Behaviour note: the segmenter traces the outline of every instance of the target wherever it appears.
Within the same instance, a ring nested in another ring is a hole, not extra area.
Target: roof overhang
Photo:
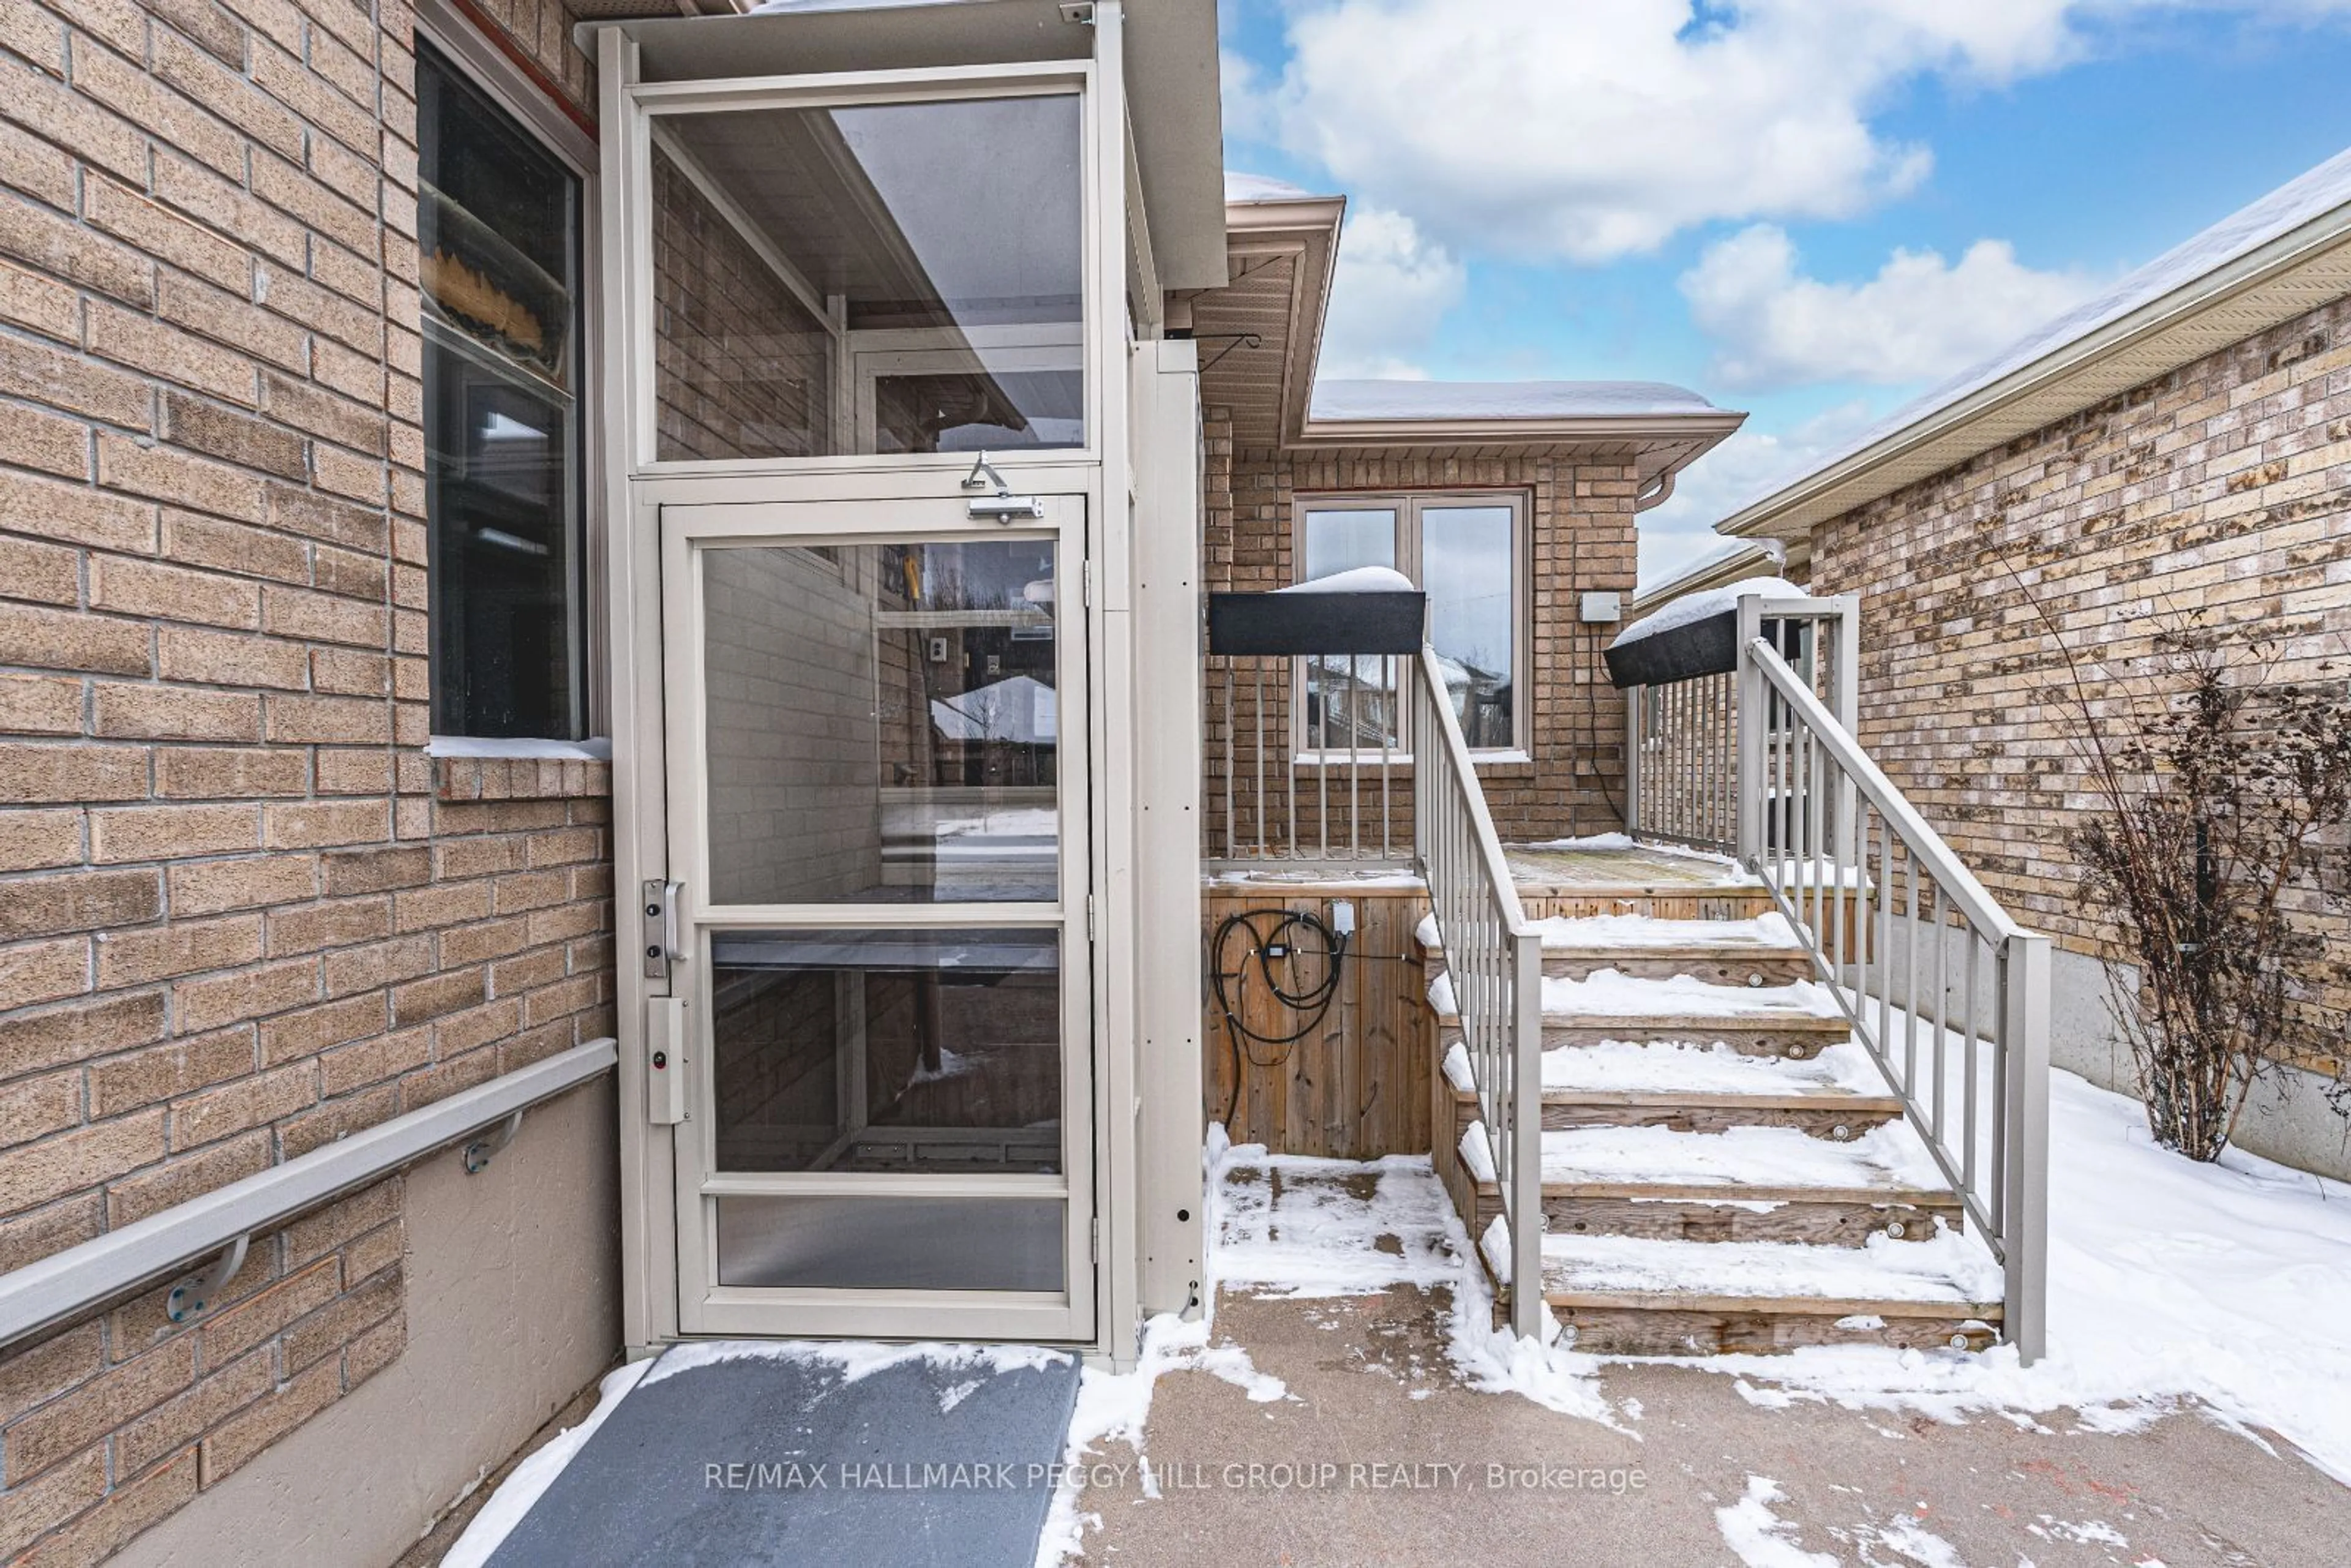
[[[1869,444],[1741,508],[1715,526],[1725,535],[1775,537],[1791,542],[1792,559],[1817,526],[2351,293],[2351,203],[2303,225],[2009,373],[1882,436]]]
[[[1761,542],[1750,542],[1730,549],[1719,557],[1702,562],[1655,588],[1635,593],[1630,602],[1628,620],[1637,620],[1672,601],[1692,593],[1724,587],[1750,579],[1781,574],[1784,569],[1769,547]]]
[[[1280,382],[1278,403],[1280,429],[1287,444],[1305,424],[1319,356],[1346,204],[1343,196],[1320,196],[1304,199],[1233,204],[1227,212],[1228,268],[1234,282],[1282,257],[1290,259],[1285,330],[1280,344]]]
[[[1747,417],[1742,412],[1719,411],[1639,415],[1523,418],[1336,420],[1310,418],[1291,444],[1303,447],[1619,444],[1631,442],[1704,440],[1707,448],[1736,431]]]
[[[1195,301],[1202,350],[1204,399],[1234,409],[1238,440],[1293,450],[1364,451],[1502,449],[1552,451],[1640,449],[1645,481],[1672,475],[1740,427],[1744,413],[1716,409],[1566,417],[1327,418],[1311,413],[1313,392],[1346,204],[1341,196],[1301,196],[1232,202],[1226,221],[1232,283]],[[1270,351],[1272,362],[1258,368],[1234,357]],[[1213,368],[1221,362],[1235,366],[1220,378]],[[1252,349],[1246,338],[1264,340]]]
[[[811,0],[804,8],[758,15],[653,18],[612,24],[638,45],[643,80],[704,80],[1088,59],[1094,52],[1094,28],[1067,16],[1059,0]],[[1214,287],[1227,277],[1221,110],[1215,0],[1151,0],[1123,9],[1128,110],[1153,259],[1162,287]]]

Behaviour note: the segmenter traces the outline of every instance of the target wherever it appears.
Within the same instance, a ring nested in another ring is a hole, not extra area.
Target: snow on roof
[[[1316,420],[1344,421],[1486,419],[1553,419],[1654,416],[1721,412],[1698,393],[1667,383],[1645,382],[1482,382],[1397,380],[1322,380],[1314,385],[1309,417]]]
[[[1225,198],[1228,204],[1249,204],[1329,199],[1291,183],[1269,176],[1228,170],[1224,172]]]
[[[1654,581],[1643,581],[1637,584],[1635,596],[1636,600],[1668,591],[1681,584],[1731,563],[1768,559],[1771,549],[1761,540],[1734,538],[1719,541],[1715,546],[1677,569],[1670,575]]]
[[[1609,646],[1622,647],[1735,608],[1740,599],[1751,594],[1771,598],[1807,598],[1808,591],[1776,576],[1752,579],[1676,599],[1650,615],[1624,629]]]
[[[1786,476],[1728,515],[1738,515],[2134,312],[2256,250],[2296,228],[2351,203],[2351,150],[2346,150],[2215,224],[2120,279],[2106,290],[2047,322],[1999,352],[1907,403],[1802,472]]]

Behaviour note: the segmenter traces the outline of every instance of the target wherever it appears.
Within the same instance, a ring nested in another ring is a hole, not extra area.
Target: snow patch
[[[1499,1214],[1489,1224],[1479,1240],[1480,1251],[1496,1280],[1504,1286],[1513,1281],[1513,1257],[1510,1235],[1506,1218]]]
[[[1427,988],[1427,998],[1431,1007],[1440,1017],[1458,1017],[1457,1000],[1450,973],[1445,972],[1433,977]]]
[[[1441,1069],[1448,1083],[1458,1092],[1475,1092],[1475,1081],[1465,1044],[1458,1040],[1449,1046],[1442,1061]]]
[[[1544,1088],[1597,1091],[1777,1094],[1817,1091],[1877,1096],[1887,1092],[1886,1079],[1864,1047],[1846,1040],[1831,1044],[1813,1056],[1801,1060],[1743,1054],[1719,1042],[1676,1041],[1603,1041],[1593,1045],[1557,1047],[1544,1052],[1542,1061]]]
[[[1046,1370],[1069,1364],[1069,1353],[1034,1346],[924,1342],[904,1343],[845,1341],[721,1341],[678,1344],[660,1357],[642,1380],[645,1387],[697,1368],[740,1361],[791,1362],[830,1368],[847,1385],[901,1365],[922,1364],[947,1373],[975,1373],[984,1378],[1023,1370]]]
[[[1497,1168],[1489,1135],[1481,1119],[1471,1123],[1464,1131],[1458,1144],[1458,1151],[1464,1165],[1474,1180],[1480,1184],[1497,1181]]]
[[[2039,1525],[2026,1527],[2033,1532],[2077,1544],[2110,1546],[2126,1550],[2130,1542],[2120,1531],[2104,1521],[2063,1521],[2051,1515],[2039,1515]]]
[[[1925,1568],[1968,1568],[1951,1543],[1928,1530],[1914,1518],[1897,1517],[1869,1531],[1876,1543]]]
[[[1341,571],[1274,591],[1275,595],[1299,593],[1332,593],[1353,594],[1378,592],[1415,592],[1418,591],[1409,578],[1394,569],[1375,566],[1366,566]]]
[[[1542,1139],[1541,1176],[1546,1183],[1628,1183],[1855,1189],[1942,1189],[1947,1183],[1922,1138],[1906,1123],[1896,1120],[1844,1142],[1815,1137],[1797,1127],[1740,1125],[1698,1135],[1666,1126],[1598,1126],[1545,1133]]]
[[[1736,609],[1740,598],[1750,596],[1777,599],[1809,599],[1809,591],[1777,576],[1747,580],[1729,585],[1683,596],[1626,627],[1611,642],[1610,648],[1620,648]]]
[[[2062,1071],[2051,1071],[2048,1354],[2029,1369],[2005,1343],[1980,1354],[1900,1352],[1875,1346],[1805,1347],[1782,1355],[1690,1358],[1681,1364],[1736,1377],[1746,1398],[1830,1401],[1846,1408],[1901,1411],[1956,1423],[1982,1413],[2020,1420],[2067,1409],[2095,1431],[2130,1432],[2175,1412],[2183,1397],[2199,1400],[2220,1420],[2258,1443],[2257,1426],[2280,1433],[2335,1479],[2351,1483],[2351,1186],[2231,1149],[2217,1165],[2190,1163],[2153,1145],[2140,1104]]]
[[[1771,1507],[1787,1497],[1774,1479],[1750,1474],[1744,1495],[1737,1504],[1716,1511],[1717,1523],[1726,1543],[1748,1568],[1840,1568],[1836,1559],[1829,1554],[1804,1551],[1794,1542],[1794,1523],[1777,1518]]]
[[[1830,988],[1814,981],[1801,981],[1769,987],[1733,987],[1710,983],[1686,975],[1663,979],[1636,977],[1605,967],[1577,980],[1547,976],[1542,982],[1544,1013],[1654,1017],[1687,1014],[1704,1017],[1743,1015],[1796,1015],[1841,1019],[1845,1017]]]

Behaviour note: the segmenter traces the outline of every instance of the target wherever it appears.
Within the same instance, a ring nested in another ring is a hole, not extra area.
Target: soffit
[[[1093,53],[1093,28],[1064,18],[1058,0],[899,0],[885,5],[812,2],[806,9],[748,16],[658,18],[614,24],[639,46],[642,78],[649,82],[730,79],[852,71],[1085,60]],[[1207,287],[1225,278],[1222,140],[1215,0],[1129,0],[1126,16],[1128,107],[1155,263],[1165,287]]]
[[[2187,298],[2161,301],[2064,348],[2007,378],[1735,513],[1716,526],[1725,535],[1805,539],[1813,528],[1949,469],[2351,294],[2351,243],[2338,242],[2265,271],[2256,264],[2245,267],[2248,277],[2201,279]]]

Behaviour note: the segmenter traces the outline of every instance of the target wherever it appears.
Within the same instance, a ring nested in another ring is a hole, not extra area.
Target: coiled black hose
[[[1238,1107],[1244,1063],[1264,1070],[1286,1062],[1292,1046],[1320,1028],[1338,991],[1346,954],[1346,938],[1311,912],[1270,909],[1238,912],[1219,923],[1211,943],[1208,969],[1215,1001],[1223,1019],[1233,1063],[1231,1092],[1221,1118],[1228,1124]],[[1228,982],[1245,986],[1252,958],[1270,996],[1303,1019],[1296,1030],[1276,1036],[1251,1028],[1241,1020],[1239,1002]],[[1318,951],[1323,960],[1320,980],[1300,991],[1291,991],[1276,975],[1274,962],[1306,955],[1310,961]],[[1232,936],[1237,931],[1245,934],[1249,941],[1237,968],[1227,964]],[[1314,947],[1289,939],[1292,931],[1311,935]],[[1262,1059],[1243,1042],[1272,1049],[1272,1054]]]

